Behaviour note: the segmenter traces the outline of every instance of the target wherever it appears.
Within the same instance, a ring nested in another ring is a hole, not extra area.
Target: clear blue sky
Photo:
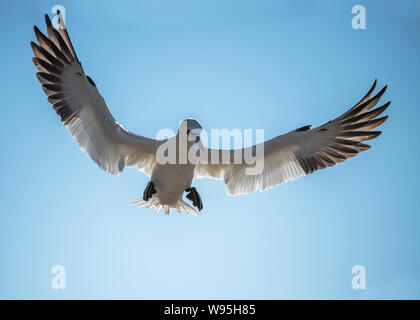
[[[182,0],[178,1],[36,1],[4,1],[0,2],[1,40],[1,138],[0,298],[281,298],[416,298],[420,298],[420,220],[418,186],[420,99],[420,1],[364,1]],[[54,4],[65,5],[68,29],[79,58],[105,98],[115,118],[129,130],[152,137],[163,127],[177,129],[178,121],[188,117],[197,117],[205,128],[264,128],[266,139],[307,124],[319,125],[339,115],[361,98],[377,77],[379,86],[390,86],[382,102],[392,99],[388,121],[382,126],[383,134],[371,143],[372,149],[342,164],[261,193],[237,197],[226,196],[222,181],[200,180],[195,183],[202,197],[205,209],[202,216],[170,215],[130,206],[131,201],[141,196],[148,179],[134,169],[128,169],[117,179],[103,172],[78,148],[47,101],[36,78],[29,42],[35,38],[31,27],[35,24],[45,31],[43,13],[50,13]],[[51,266],[61,264],[67,270],[67,289],[59,292],[51,288]],[[355,31],[351,26],[351,8],[357,4],[365,5],[367,13],[367,29]],[[352,267],[359,264],[366,267],[366,291],[356,291],[351,288]]]

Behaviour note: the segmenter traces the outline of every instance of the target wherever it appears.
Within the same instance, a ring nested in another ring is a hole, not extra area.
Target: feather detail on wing
[[[390,105],[389,101],[382,106],[372,110],[377,104],[386,90],[386,86],[371,99],[371,95],[376,85],[376,80],[366,95],[352,108],[336,119],[314,129],[310,126],[306,126],[264,142],[263,171],[255,175],[247,174],[246,169],[253,167],[244,163],[236,164],[232,163],[222,164],[222,154],[228,152],[230,155],[230,159],[234,159],[234,150],[224,150],[206,149],[208,156],[208,164],[200,163],[195,167],[195,178],[208,177],[225,180],[227,194],[233,195],[245,194],[258,190],[262,191],[280,184],[334,165],[354,156],[363,151],[370,149],[369,145],[361,142],[375,138],[382,132],[373,130],[386,121],[388,116],[377,118]],[[218,154],[213,159],[219,157],[219,164],[211,164],[212,153]],[[244,155],[250,149],[241,150]],[[255,150],[259,146],[254,146],[249,148]]]
[[[47,14],[46,16],[47,32],[46,37],[35,25],[34,29],[38,44],[30,42],[35,56],[33,61],[38,70],[37,77],[52,106],[82,150],[86,152],[103,170],[117,176],[121,173],[125,166],[135,166],[141,171],[150,176],[153,167],[156,162],[155,157],[156,150],[161,142],[143,137],[129,132],[116,122],[92,79],[86,75],[78,59],[60,15],[59,19],[60,23],[58,30],[53,27]]]

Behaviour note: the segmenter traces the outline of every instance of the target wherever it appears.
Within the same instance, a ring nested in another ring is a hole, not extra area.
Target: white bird
[[[366,95],[352,108],[334,120],[313,129],[306,126],[276,137],[263,143],[263,170],[257,174],[247,174],[247,169],[253,166],[244,162],[238,163],[233,162],[235,150],[206,149],[200,140],[201,126],[196,119],[187,119],[181,122],[177,135],[165,140],[157,140],[148,138],[129,132],[116,122],[92,79],[86,75],[77,57],[60,14],[58,11],[59,28],[55,30],[46,14],[47,37],[34,25],[34,29],[38,44],[31,42],[34,55],[33,61],[38,71],[36,75],[51,104],[82,150],[86,152],[100,168],[115,176],[119,176],[125,167],[135,167],[151,178],[143,194],[143,198],[134,203],[140,206],[153,207],[158,211],[162,209],[168,215],[172,207],[179,212],[198,214],[203,207],[200,195],[195,188],[191,186],[193,179],[204,177],[224,180],[228,195],[246,194],[258,190],[263,191],[285,182],[337,164],[371,147],[361,142],[377,137],[381,131],[371,131],[386,121],[388,116],[377,118],[389,106],[390,101],[378,108],[371,110],[379,101],[386,90],[386,86],[371,99],[371,95],[376,85],[376,80]],[[184,137],[187,141],[187,151],[198,146],[199,154],[205,156],[207,161],[192,163],[188,158],[187,163],[179,162],[162,164],[158,159],[158,149],[164,144],[172,141],[178,145]],[[261,144],[247,148],[241,149],[239,153],[255,152]],[[184,192],[188,192],[186,197],[193,202],[193,207],[182,199]],[[225,154],[230,157],[227,163],[222,161]],[[220,161],[214,163],[212,156]]]

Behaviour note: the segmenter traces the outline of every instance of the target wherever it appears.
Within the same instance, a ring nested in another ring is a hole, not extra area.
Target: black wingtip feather
[[[92,80],[90,76],[87,76],[87,79],[92,86],[95,87],[96,87],[96,85],[94,81]]]
[[[33,29],[35,33],[35,34],[40,33],[41,33],[41,32],[37,26],[35,25],[34,24]]]
[[[386,91],[388,86],[386,85],[370,100],[374,101],[373,100],[377,99],[379,100],[385,92]]]
[[[57,84],[61,83],[61,78],[55,75],[49,73],[41,72],[37,72],[36,75],[39,81],[43,84],[48,82],[50,83]]]
[[[377,78],[375,78],[375,79],[372,86],[371,87],[368,92],[364,97],[363,99],[364,99],[372,94],[372,93],[376,87],[377,83]]]
[[[56,84],[43,84],[42,87],[53,92],[58,93],[62,91],[62,87],[60,85]]]
[[[344,125],[358,122],[366,119],[370,119],[375,118],[381,114],[387,109],[391,102],[392,101],[389,101],[382,106],[372,110],[368,112],[366,112],[345,120],[342,123],[342,125]]]
[[[301,132],[310,130],[312,127],[312,125],[306,125],[308,126],[301,127],[297,129],[295,129],[295,132]]]
[[[45,21],[47,25],[48,26],[52,25],[51,22],[50,18],[48,14],[45,14],[44,18],[45,16]]]
[[[42,43],[45,43],[52,51],[57,58],[58,59],[63,63],[69,63],[69,61],[61,50],[47,37],[35,26],[34,29],[36,37],[42,48]],[[55,28],[52,30],[56,32]]]
[[[363,103],[368,100],[371,95],[376,87],[377,83],[377,79],[375,79],[371,87],[368,91],[363,97],[355,106],[355,107]]]

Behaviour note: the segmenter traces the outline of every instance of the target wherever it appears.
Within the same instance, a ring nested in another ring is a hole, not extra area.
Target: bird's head
[[[180,122],[180,124],[178,134],[181,135],[186,135],[187,137],[187,141],[190,142],[199,142],[200,140],[200,135],[202,131],[202,127],[198,120],[190,118],[188,118]]]

